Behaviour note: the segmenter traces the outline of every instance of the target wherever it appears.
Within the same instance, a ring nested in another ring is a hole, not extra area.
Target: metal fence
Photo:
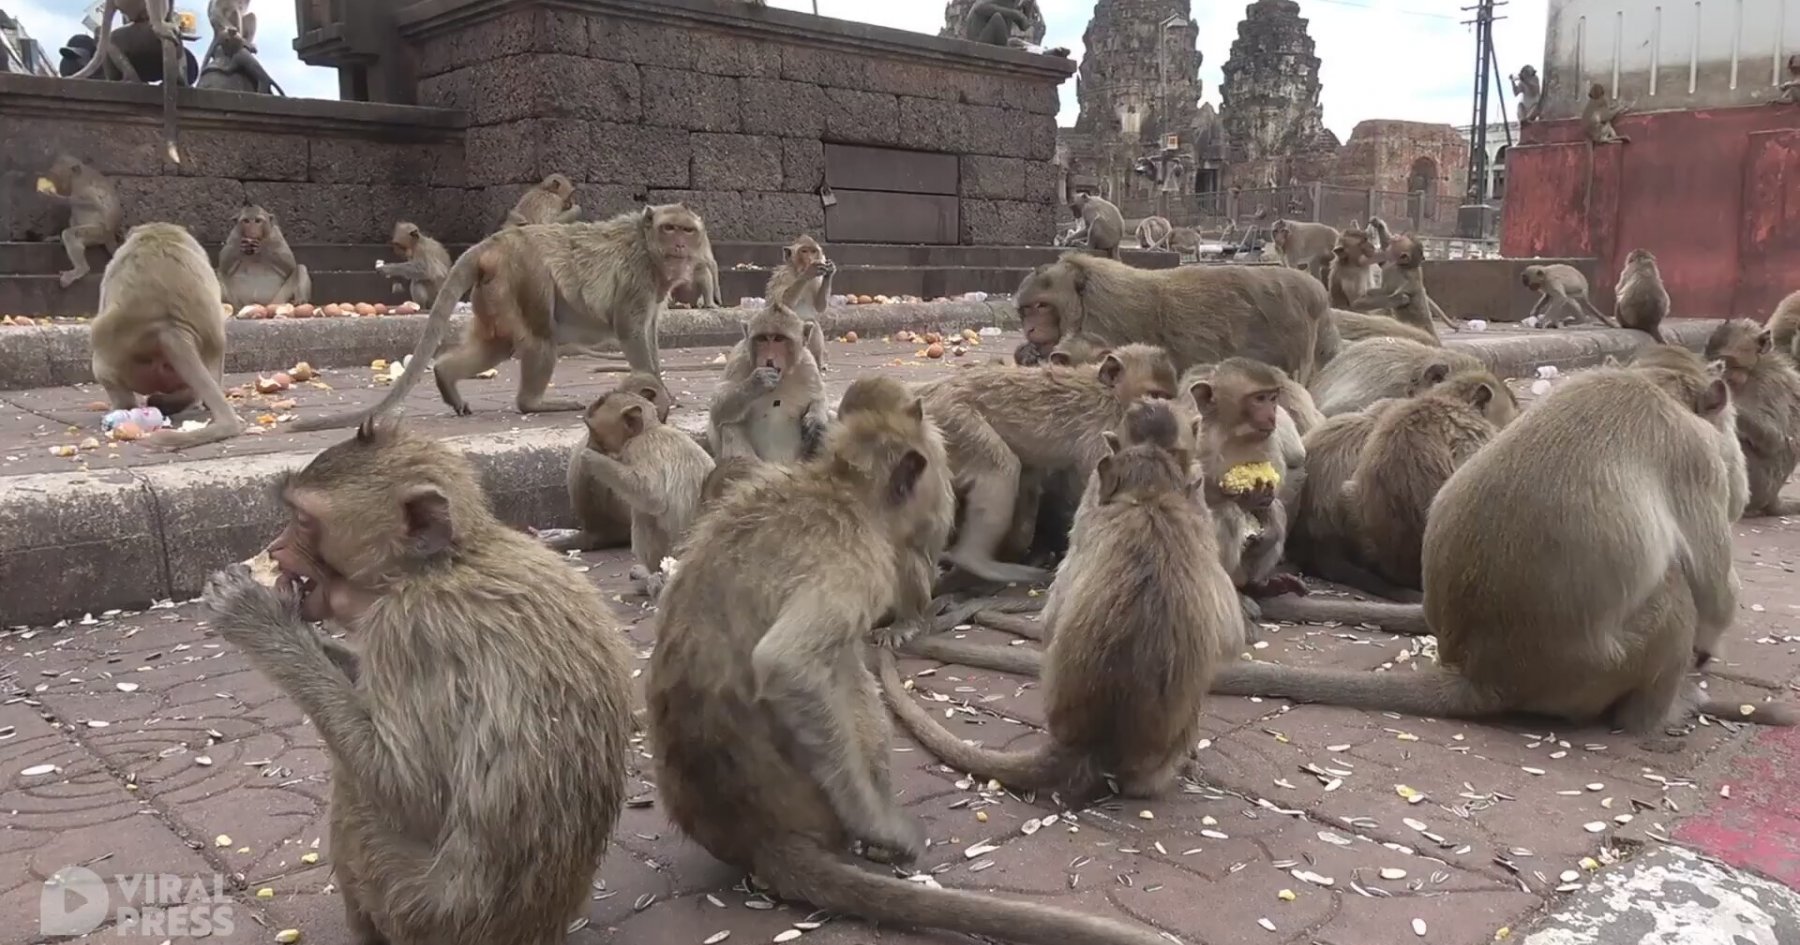
[[[1455,237],[1462,198],[1461,193],[1432,195],[1423,191],[1409,193],[1344,187],[1315,183],[1210,193],[1162,195],[1154,199],[1129,201],[1120,207],[1126,218],[1137,219],[1152,215],[1164,215],[1176,226],[1194,227],[1204,235],[1219,236],[1253,227],[1270,227],[1279,219],[1323,222],[1342,228],[1353,220],[1365,222],[1372,216],[1380,216],[1394,232],[1407,232],[1426,237]]]

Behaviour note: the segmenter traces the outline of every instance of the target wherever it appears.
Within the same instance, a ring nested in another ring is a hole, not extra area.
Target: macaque
[[[39,179],[37,189],[45,198],[69,206],[69,220],[59,237],[72,267],[58,275],[61,287],[67,289],[92,271],[85,257],[88,246],[104,246],[110,256],[119,251],[123,224],[123,211],[116,191],[107,177],[86,163],[64,153],[55,158],[43,177]]]
[[[1353,226],[1340,234],[1332,251],[1327,283],[1331,306],[1335,308],[1348,308],[1353,302],[1381,285],[1382,272],[1379,266],[1379,253],[1368,231]]]
[[[1305,269],[1323,283],[1326,279],[1334,250],[1340,235],[1337,229],[1326,224],[1280,219],[1273,226],[1272,243],[1282,263],[1291,268]]]
[[[1380,216],[1371,216],[1367,224],[1366,229],[1373,238],[1377,250],[1386,251],[1392,240],[1392,235],[1388,224]]]
[[[688,280],[701,253],[711,251],[705,225],[696,213],[677,202],[624,212],[605,221],[500,229],[458,257],[433,302],[426,327],[403,374],[373,409],[295,422],[296,431],[323,429],[394,410],[415,385],[429,363],[443,401],[459,416],[473,413],[456,386],[516,355],[522,363],[517,399],[521,413],[582,410],[586,405],[577,399],[546,396],[561,345],[618,342],[632,371],[661,376],[658,342],[658,316],[671,286]],[[455,306],[466,294],[471,296],[473,315],[459,347],[432,359],[446,335]]]
[[[1442,347],[1442,341],[1433,330],[1422,330],[1386,314],[1365,313],[1334,308],[1329,311],[1329,319],[1336,327],[1343,350],[1347,350],[1348,344],[1371,338],[1398,338],[1433,347]]]
[[[1395,318],[1401,322],[1436,336],[1434,319],[1443,322],[1454,330],[1461,331],[1462,323],[1449,317],[1426,292],[1423,273],[1424,247],[1418,239],[1409,235],[1401,235],[1393,238],[1384,254],[1385,259],[1376,285],[1351,302],[1351,308],[1356,311],[1390,310]]]
[[[1770,104],[1800,104],[1800,54],[1793,54],[1786,59],[1786,68],[1789,76],[1788,80],[1781,83],[1777,89],[1777,95]]]
[[[1767,321],[1775,348],[1800,361],[1800,291],[1796,291],[1783,298],[1777,305]]]
[[[1459,350],[1430,346],[1401,338],[1377,337],[1349,344],[1329,363],[1309,389],[1320,412],[1326,417],[1361,410],[1381,399],[1409,396],[1444,379],[1452,373],[1486,367],[1480,359]]]
[[[631,546],[636,563],[631,576],[645,596],[655,598],[662,587],[662,562],[685,536],[698,511],[705,482],[715,462],[690,436],[660,422],[656,405],[635,393],[614,391],[603,395],[589,407],[586,417],[588,455],[584,457],[584,468],[603,488],[620,497],[631,508]]]
[[[627,545],[631,542],[632,511],[626,501],[594,473],[595,457],[606,449],[606,444],[596,440],[594,430],[584,417],[584,437],[570,449],[566,475],[570,506],[578,527],[573,534],[549,540],[548,545],[559,551],[591,551]],[[672,396],[656,375],[633,373],[622,377],[614,392],[634,394],[653,405],[658,423],[665,424],[673,404]]]
[[[605,854],[622,806],[632,723],[629,642],[599,591],[551,551],[493,517],[470,461],[436,439],[372,421],[282,480],[278,495],[291,520],[264,552],[274,565],[267,587],[243,564],[216,573],[208,580],[201,605],[212,630],[239,650],[304,712],[332,758],[330,837],[334,878],[344,902],[348,936],[320,935],[325,941],[535,945],[564,941],[570,922],[588,910],[596,868]],[[312,626],[319,620],[349,632],[354,649]]]
[[[1613,124],[1616,119],[1630,112],[1632,108],[1607,97],[1604,85],[1596,82],[1591,84],[1581,118],[1584,133],[1592,144],[1629,143],[1630,138],[1617,133]]]
[[[579,221],[582,213],[582,207],[573,201],[574,184],[564,174],[552,173],[523,194],[505,219],[504,227],[516,227],[534,224],[564,224]]]
[[[1527,64],[1522,67],[1517,75],[1508,76],[1513,93],[1518,96],[1518,117],[1521,125],[1537,121],[1541,108],[1541,84],[1537,71],[1533,65]]]
[[[1136,235],[1139,247],[1146,250],[1167,249],[1169,239],[1174,228],[1167,218],[1160,216],[1151,216],[1140,221],[1136,228]]]
[[[749,456],[773,463],[792,463],[814,455],[822,443],[828,416],[823,382],[810,350],[810,337],[817,332],[816,323],[802,321],[794,311],[772,303],[744,324],[744,337],[730,353],[710,409],[709,441],[715,457]]]
[[[232,231],[220,249],[217,277],[223,291],[223,302],[235,309],[247,305],[272,305],[310,302],[312,285],[307,267],[297,262],[274,214],[257,205],[245,205],[239,212]]]
[[[1619,326],[1593,305],[1588,296],[1589,285],[1585,276],[1575,267],[1563,264],[1525,266],[1521,271],[1521,282],[1526,288],[1541,293],[1526,318],[1554,315],[1559,309],[1575,310],[1574,305],[1609,327]]]
[[[1078,245],[1084,245],[1091,251],[1115,260],[1120,259],[1120,247],[1124,230],[1123,215],[1116,205],[1095,195],[1083,192],[1075,194],[1070,207],[1081,219],[1081,224],[1074,239]]]
[[[1403,396],[1379,399],[1361,410],[1333,415],[1305,436],[1305,478],[1289,511],[1290,527],[1284,552],[1288,560],[1307,573],[1383,599],[1416,604],[1423,596],[1414,588],[1399,587],[1378,576],[1365,561],[1359,510],[1345,495],[1343,485],[1352,478],[1374,426],[1386,412],[1405,403]],[[1438,364],[1435,370],[1447,373],[1448,368]]]
[[[1660,324],[1670,311],[1670,297],[1663,283],[1656,259],[1649,250],[1638,248],[1628,254],[1616,285],[1614,307],[1618,322],[1623,327],[1643,331],[1659,344],[1668,343],[1660,331]]]
[[[408,293],[413,302],[423,307],[431,307],[447,277],[451,264],[450,255],[440,242],[424,234],[416,224],[404,220],[395,224],[390,240],[390,247],[401,261],[377,263],[376,271],[385,278],[408,281]]]
[[[1744,455],[1751,495],[1744,515],[1752,517],[1800,515],[1800,500],[1784,499],[1780,492],[1800,460],[1800,371],[1786,353],[1775,350],[1772,330],[1746,318],[1721,321],[1706,341],[1705,358],[1710,362],[1721,362],[1736,411],[1736,435]]]
[[[821,371],[827,370],[823,331],[817,324],[829,305],[836,264],[826,257],[822,246],[810,236],[803,234],[791,244],[783,248],[783,263],[770,275],[764,294],[770,305],[785,305],[805,320],[814,322],[806,343]]]

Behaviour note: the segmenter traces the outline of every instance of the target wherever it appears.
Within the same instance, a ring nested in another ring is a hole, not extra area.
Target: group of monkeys
[[[1738,607],[1730,530],[1740,515],[1800,512],[1780,495],[1800,435],[1799,292],[1764,325],[1724,321],[1701,355],[1648,341],[1633,359],[1569,379],[1527,410],[1481,362],[1437,343],[1412,237],[1393,236],[1384,263],[1392,315],[1337,309],[1323,280],[1289,266],[1198,266],[1146,271],[1100,255],[1071,252],[1030,272],[1014,297],[1026,336],[1009,363],[975,364],[910,386],[883,376],[854,380],[832,413],[822,401],[813,339],[832,273],[817,242],[799,238],[728,362],[704,443],[668,427],[654,319],[711,249],[701,217],[676,203],[596,221],[513,225],[488,236],[449,266],[407,379],[436,350],[455,302],[470,293],[475,313],[461,345],[435,361],[440,395],[462,414],[455,381],[513,354],[523,360],[520,409],[576,409],[541,396],[560,344],[618,342],[631,373],[590,406],[570,468],[572,498],[627,510],[634,555],[657,578],[657,634],[641,714],[633,708],[628,647],[608,604],[552,548],[495,520],[466,458],[387,419],[401,391],[371,410],[314,424],[358,427],[279,486],[290,521],[268,549],[272,574],[235,566],[213,576],[203,598],[209,623],[300,704],[333,754],[333,865],[356,942],[549,945],[583,909],[622,805],[633,726],[642,718],[663,810],[685,834],[780,897],[878,921],[1037,943],[1160,945],[1167,938],[1148,927],[912,881],[860,861],[905,866],[928,842],[892,792],[889,711],[949,766],[1078,803],[1106,790],[1151,796],[1201,773],[1192,754],[1207,694],[1260,695],[1476,720],[1526,711],[1658,738],[1698,710],[1768,724],[1793,724],[1788,707],[1709,701],[1688,678],[1711,660]],[[919,706],[898,669],[897,652],[1041,676],[1049,738],[1029,750],[1002,752],[964,742]],[[1386,673],[1299,668],[1239,658],[1266,619],[1366,623],[1438,637],[1439,664]],[[954,583],[1048,581],[1043,598],[955,597]],[[1039,640],[1041,648],[985,646],[942,632],[972,621]],[[1295,567],[1388,599],[1362,602],[1309,596]],[[581,547],[609,541],[584,510]],[[315,629],[318,620],[348,631],[353,647]]]

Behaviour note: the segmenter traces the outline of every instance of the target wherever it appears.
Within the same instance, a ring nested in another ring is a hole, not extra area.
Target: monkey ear
[[[655,387],[646,386],[639,389],[638,393],[646,400],[654,404],[658,402],[660,392]]]
[[[1118,470],[1113,457],[1109,455],[1101,458],[1095,469],[1098,487],[1097,491],[1099,500],[1103,503],[1110,500],[1118,491],[1120,484]]]
[[[623,409],[620,414],[621,420],[630,434],[635,435],[643,431],[645,423],[642,407],[634,404]]]
[[[1773,347],[1772,330],[1765,328],[1757,335],[1757,349],[1759,355],[1768,353]]]
[[[408,535],[414,552],[422,557],[433,557],[447,550],[455,538],[447,496],[435,486],[427,484],[412,489],[402,500]]]
[[[782,249],[782,255],[784,262],[791,261],[794,254],[794,250],[792,246],[784,246]]]
[[[1210,406],[1214,399],[1214,388],[1210,381],[1201,380],[1195,383],[1189,389],[1190,395],[1199,407],[1204,408]]]
[[[1476,387],[1470,394],[1470,403],[1478,409],[1484,408],[1493,400],[1495,393],[1491,385],[1484,383]]]
[[[1614,356],[1609,354],[1605,356],[1601,364],[1602,368],[1619,368],[1623,366],[1619,360]]]
[[[1053,350],[1048,357],[1049,363],[1060,366],[1069,367],[1073,365],[1073,358],[1066,352]]]
[[[890,475],[888,485],[888,494],[890,502],[894,505],[902,505],[912,498],[928,464],[923,454],[916,450],[909,450],[895,465]],[[915,401],[921,406],[923,402]]]
[[[1434,362],[1426,367],[1421,376],[1422,382],[1424,386],[1436,385],[1444,381],[1450,375],[1450,366],[1441,362]]]
[[[1108,387],[1114,386],[1122,375],[1124,368],[1121,360],[1115,354],[1107,353],[1102,360],[1098,372],[1098,378],[1100,382]]]
[[[1722,411],[1730,402],[1729,388],[1724,380],[1715,377],[1698,396],[1696,406],[1697,412],[1703,417],[1710,419]]]
[[[642,222],[647,225],[654,221],[655,213],[654,207],[646,204],[643,211]]]
[[[818,324],[811,320],[803,321],[801,338],[803,344],[809,343],[818,330]]]
[[[744,339],[746,343],[750,343],[753,337],[753,332],[751,324],[749,321],[745,321],[742,325],[743,329]]]
[[[1119,438],[1114,431],[1109,430],[1102,433],[1103,440],[1110,453],[1115,454],[1121,451],[1122,446]]]

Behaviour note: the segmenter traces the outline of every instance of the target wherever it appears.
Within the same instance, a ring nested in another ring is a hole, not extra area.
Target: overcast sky
[[[1458,9],[1475,0],[1298,0],[1320,59],[1325,124],[1346,141],[1357,121],[1380,118],[1467,124],[1470,119],[1474,45],[1472,29],[1458,22],[1468,17]],[[291,45],[295,35],[294,4],[288,0],[265,0],[252,6],[258,17],[258,43],[265,66],[291,96],[336,97],[336,78],[330,70],[310,68],[297,60]],[[933,34],[942,26],[943,4],[937,0],[816,0],[820,14]],[[1548,0],[1512,0],[1494,29],[1502,76],[1527,63],[1541,63]],[[1246,4],[1237,0],[1196,0],[1206,100],[1217,104],[1221,70]],[[89,0],[0,0],[0,7],[22,20],[28,32],[54,52],[75,30]],[[1039,0],[1048,24],[1047,46],[1068,46],[1079,59],[1082,37],[1095,0]],[[1073,79],[1062,85],[1061,125],[1072,125],[1078,112]],[[1368,52],[1374,46],[1406,49],[1415,59],[1406,69],[1393,68],[1388,57]],[[814,0],[768,0],[771,6],[810,12]],[[180,6],[203,12],[204,0],[185,0]],[[208,40],[202,14],[202,38],[194,46],[198,56]],[[1510,116],[1513,106],[1509,88],[1502,87]],[[1490,118],[1499,120],[1498,104],[1494,102]]]

